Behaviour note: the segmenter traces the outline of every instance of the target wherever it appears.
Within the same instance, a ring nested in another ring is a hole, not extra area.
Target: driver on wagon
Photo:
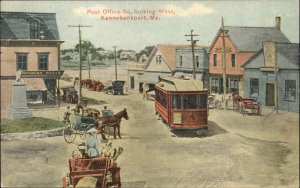
[[[97,138],[96,137],[98,131],[94,128],[92,128],[90,129],[86,132],[90,135],[86,141],[87,151],[87,155],[90,157],[98,157],[100,155],[100,151],[99,150],[100,144]]]

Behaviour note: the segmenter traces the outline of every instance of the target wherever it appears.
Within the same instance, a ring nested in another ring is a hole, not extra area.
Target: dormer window
[[[39,22],[36,20],[30,20],[30,38],[33,39],[39,39]]]

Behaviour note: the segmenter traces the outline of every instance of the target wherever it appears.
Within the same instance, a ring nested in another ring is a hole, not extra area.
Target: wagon
[[[78,97],[77,90],[73,87],[75,86],[64,86],[66,87],[61,87],[61,89],[63,92],[63,99],[65,102],[72,103],[77,103],[78,101]]]
[[[93,117],[86,117],[82,116],[79,114],[71,114],[70,117],[70,119],[65,121],[65,126],[63,132],[64,140],[68,143],[72,143],[75,139],[77,135],[80,135],[81,139],[85,139],[88,130],[97,126],[97,120]]]
[[[106,94],[110,93],[114,95],[119,94],[119,95],[123,95],[124,91],[123,93],[123,87],[125,83],[125,81],[115,80],[117,81],[114,81],[110,84],[112,85],[110,85],[105,88],[104,89],[105,93],[108,93]]]
[[[88,177],[92,177],[97,179],[96,185],[87,185],[90,187],[104,188],[113,187],[117,188],[121,187],[120,172],[120,167],[117,166],[117,163],[113,162],[109,157],[101,157],[103,156],[98,157],[90,158],[85,155],[81,156],[83,157],[77,158],[69,159],[69,172],[68,177],[64,177],[63,180],[63,187],[66,188],[70,186],[72,187],[76,187],[79,182],[82,178]]]
[[[239,104],[239,111],[244,115],[246,114],[244,113],[249,113],[255,115],[261,115],[262,109],[261,103],[256,101],[255,99],[242,99],[240,103]]]

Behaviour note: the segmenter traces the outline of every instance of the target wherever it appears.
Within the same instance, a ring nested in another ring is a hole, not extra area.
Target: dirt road
[[[154,114],[154,106],[152,101],[143,101],[141,95],[131,94],[120,96],[107,95],[102,93],[83,90],[83,95],[103,102],[99,105],[93,106],[102,110],[104,104],[117,113],[126,106],[130,118],[127,122],[124,118],[121,123],[121,132],[123,139],[112,140],[114,146],[123,146],[124,151],[117,161],[121,168],[122,187],[238,187],[298,187],[299,171],[299,136],[299,118],[298,114],[283,112],[276,116],[270,109],[263,109],[263,116],[243,116],[233,111],[215,110],[210,110],[208,131],[200,135],[190,132],[171,133],[168,129]],[[76,149],[76,144],[66,144],[62,137],[54,137],[31,140],[1,142],[1,183],[5,186],[18,187],[61,187],[61,178],[68,172],[68,160],[71,156],[72,149]],[[34,115],[56,119],[60,119],[66,104],[62,103],[62,107],[58,109],[34,111]]]

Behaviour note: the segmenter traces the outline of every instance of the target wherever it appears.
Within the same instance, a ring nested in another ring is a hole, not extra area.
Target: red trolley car
[[[208,119],[208,112],[207,103],[208,91],[205,89],[203,89],[203,85],[201,81],[187,78],[165,77],[167,78],[160,78],[159,82],[155,86],[155,110],[157,114],[159,114],[165,123],[173,130],[195,129],[196,130],[203,129],[207,129]]]

